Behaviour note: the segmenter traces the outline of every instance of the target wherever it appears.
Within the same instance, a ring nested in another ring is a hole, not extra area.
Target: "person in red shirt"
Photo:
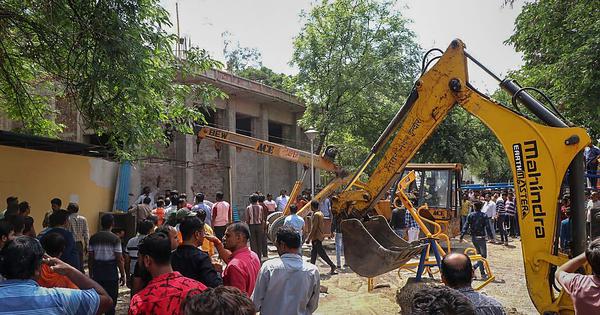
[[[165,213],[164,206],[164,200],[159,200],[156,202],[157,208],[153,210],[152,211],[153,215],[157,216],[158,219],[157,226],[162,226],[164,222]]]
[[[130,302],[129,315],[147,314],[158,315],[181,315],[181,303],[190,291],[199,293],[207,288],[205,285],[195,280],[184,277],[178,272],[174,272],[171,266],[170,260],[171,252],[171,242],[169,236],[161,232],[150,234],[139,243],[138,260],[141,266],[151,274],[152,279],[145,288],[134,295]]]
[[[260,268],[260,261],[256,253],[252,252],[247,245],[250,234],[248,224],[239,222],[228,226],[226,230],[222,243],[216,236],[205,236],[205,238],[214,243],[221,258],[227,265],[223,272],[223,285],[230,286],[236,287],[250,297],[254,289]]]
[[[600,238],[597,238],[590,242],[585,252],[573,258],[559,267],[555,273],[555,278],[560,284],[565,292],[570,295],[574,308],[575,314],[597,314],[600,307]],[[587,262],[592,270],[592,275],[585,275],[577,273],[577,270],[581,268]]]

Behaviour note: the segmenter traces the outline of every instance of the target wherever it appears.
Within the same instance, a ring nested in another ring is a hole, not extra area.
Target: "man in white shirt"
[[[268,209],[269,215],[277,210],[277,204],[275,200],[273,200],[273,198],[272,194],[267,194],[266,199],[264,202],[265,205]]]
[[[291,205],[290,208],[290,215],[286,216],[284,220],[284,226],[289,226],[291,227],[300,235],[301,239],[301,244],[302,242],[302,235],[305,222],[303,218],[297,215],[297,213],[298,209],[297,209],[296,205]]]
[[[191,211],[197,213],[203,210],[204,210],[206,214],[206,218],[204,222],[210,226],[212,225],[212,206],[209,206],[205,201],[205,195],[202,193],[197,193],[195,197],[196,204],[192,207]]]
[[[595,209],[600,208],[600,194],[597,192],[592,192],[591,197],[588,201],[586,205],[586,229],[587,235],[590,235],[591,227],[590,228],[591,223],[591,219],[592,209]]]
[[[132,207],[133,207],[139,204],[142,204],[145,198],[148,197],[150,198],[151,202],[150,201],[150,206],[152,209],[156,208],[155,198],[156,192],[151,192],[151,190],[149,186],[144,186],[141,194],[132,205]]]
[[[252,300],[260,313],[266,315],[276,314],[287,315],[297,315],[312,314],[318,306],[320,283],[320,277],[318,269],[315,265],[303,261],[299,251],[301,244],[299,235],[292,227],[284,226],[278,230],[276,237],[276,244],[280,257],[264,262],[260,270],[252,296]]]
[[[277,205],[277,211],[284,211],[285,208],[289,200],[289,196],[286,195],[286,190],[281,190],[280,195],[275,200],[275,201]]]
[[[495,234],[494,221],[497,215],[496,210],[496,204],[492,199],[491,201],[491,197],[490,193],[486,193],[485,196],[485,201],[481,212],[487,215],[488,219],[488,223],[490,226],[490,228],[492,235],[488,235],[491,237],[490,243],[496,243]]]

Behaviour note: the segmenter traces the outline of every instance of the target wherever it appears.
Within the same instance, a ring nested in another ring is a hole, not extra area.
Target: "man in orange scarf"
[[[41,267],[40,277],[37,281],[40,286],[50,288],[58,287],[75,289],[79,289],[68,277],[54,272],[48,264],[42,264]],[[63,236],[57,233],[50,233],[40,240],[42,246],[46,252],[46,254],[52,257],[60,257],[62,254],[66,246],[66,241]]]

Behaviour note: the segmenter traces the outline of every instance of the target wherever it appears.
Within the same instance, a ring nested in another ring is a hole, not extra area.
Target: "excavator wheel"
[[[407,263],[410,259],[420,254],[427,245],[416,242],[409,243],[397,236],[391,228],[384,216],[375,216],[364,222],[358,219],[348,219],[341,222],[341,228],[343,235],[344,250],[345,260],[352,270],[361,276],[371,278],[388,272],[396,269]]]
[[[283,212],[276,212],[268,216],[267,220],[268,224],[268,231],[267,236],[272,243],[275,243],[277,230],[283,225],[285,218],[282,213]]]

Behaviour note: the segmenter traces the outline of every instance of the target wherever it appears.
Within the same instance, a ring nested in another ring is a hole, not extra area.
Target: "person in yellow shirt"
[[[467,193],[465,193],[462,197],[462,202],[460,210],[461,227],[461,231],[466,222],[467,217],[471,211],[472,206],[472,202],[471,202]]]
[[[211,258],[215,253],[215,249],[213,243],[204,238],[201,248],[201,250],[202,250],[208,253]],[[213,236],[215,235],[213,230],[209,225],[205,223],[204,226],[204,234],[207,235]],[[198,218],[204,222],[207,216],[207,214],[204,210],[200,210],[197,214]]]
[[[215,248],[213,243],[209,241],[205,238],[202,243],[200,249],[205,252],[211,257],[215,254]],[[204,223],[204,230],[204,234],[208,236],[213,236],[215,235],[213,230],[208,224]],[[202,222],[206,222],[205,221],[207,215],[205,211],[203,210],[199,210],[196,215]],[[183,239],[182,235],[180,231],[178,231],[178,236],[179,242],[178,240],[179,245],[183,245]]]

